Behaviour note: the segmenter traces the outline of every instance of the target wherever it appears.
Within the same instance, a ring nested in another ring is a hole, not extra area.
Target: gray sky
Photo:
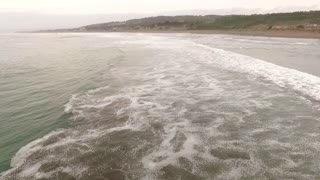
[[[311,6],[313,5],[320,6],[320,0],[246,0],[0,0],[0,12],[38,12],[43,13],[66,14],[78,14],[117,13],[157,13],[165,11],[172,11],[194,9],[223,9],[235,7],[256,8],[262,8],[269,9],[284,6]]]
[[[316,10],[320,9],[320,0],[231,0],[0,0],[0,32],[9,31],[30,30],[34,30],[50,28],[69,28],[94,23],[113,21],[118,21],[155,15],[172,15],[193,14],[197,15],[212,14],[246,14],[257,13],[280,12],[287,12],[301,10]]]

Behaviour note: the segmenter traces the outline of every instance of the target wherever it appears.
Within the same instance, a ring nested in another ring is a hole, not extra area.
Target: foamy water
[[[209,46],[206,42],[202,43],[192,37],[148,34],[90,34],[84,36],[80,34],[60,35],[78,39],[87,38],[94,39],[100,42],[86,45],[95,49],[106,48],[109,52],[104,56],[111,56],[105,71],[99,75],[104,79],[100,86],[73,94],[64,106],[65,113],[69,115],[74,125],[70,128],[60,129],[30,143],[19,150],[12,160],[11,164],[12,168],[2,174],[2,179],[35,179],[39,178],[78,179],[223,179],[318,179],[320,167],[320,113],[319,109],[320,93],[320,78],[303,72],[278,66],[258,59]],[[297,42],[293,45],[310,46],[314,44]]]

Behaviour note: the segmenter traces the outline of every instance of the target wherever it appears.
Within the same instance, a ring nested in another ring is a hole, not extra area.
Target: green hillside
[[[212,23],[201,23],[194,29],[220,29],[218,30],[225,29],[239,29],[248,28],[260,25],[264,25],[268,27],[275,26],[289,26],[310,25],[315,24],[320,25],[320,11],[312,11],[310,12],[305,12],[283,13],[274,14],[256,15],[247,15],[249,16],[241,15],[225,16],[218,19]]]
[[[238,30],[242,29],[257,30],[292,30],[301,31],[320,32],[320,11],[310,11],[308,12],[278,13],[270,14],[244,15],[239,15],[219,16],[215,15],[199,16],[165,16],[151,17],[139,19],[135,19],[122,22],[114,22],[90,25],[72,29],[54,30],[44,32],[110,32],[133,31],[166,31],[201,30]]]

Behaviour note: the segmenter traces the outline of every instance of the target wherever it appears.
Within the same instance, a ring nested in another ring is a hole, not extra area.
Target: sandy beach
[[[233,35],[248,36],[252,36],[273,37],[294,38],[319,39],[320,39],[320,32],[315,32],[295,31],[268,31],[248,30],[165,30],[157,31],[151,30],[153,31],[143,30],[134,30],[132,31],[118,31],[120,32],[124,32],[145,33],[184,33],[205,34],[226,34]]]

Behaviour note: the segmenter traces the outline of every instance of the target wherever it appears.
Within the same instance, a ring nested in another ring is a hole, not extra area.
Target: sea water
[[[0,160],[2,173],[0,179],[242,179],[319,179],[320,143],[320,79],[315,69],[306,67],[319,65],[319,53],[320,43],[316,40],[223,36],[225,35],[155,34],[108,33],[104,34],[21,34],[1,35],[0,46],[0,106]],[[304,61],[301,66],[296,66],[296,60]],[[308,52],[306,58],[298,58]],[[272,53],[278,54],[276,59]],[[10,170],[9,162],[12,157]]]

